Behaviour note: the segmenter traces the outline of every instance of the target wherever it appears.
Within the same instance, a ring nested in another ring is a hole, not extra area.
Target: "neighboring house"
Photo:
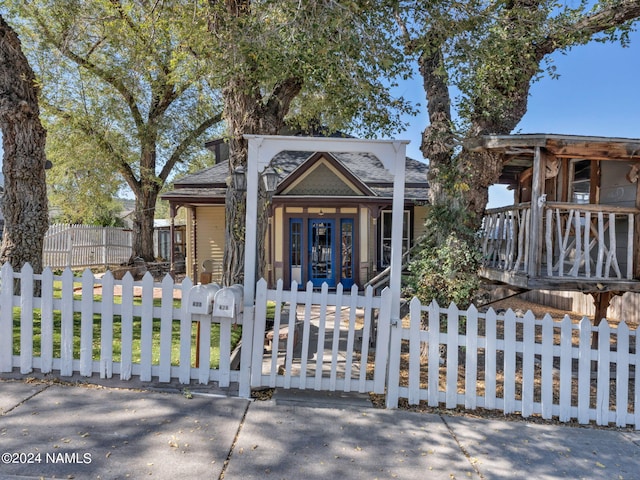
[[[4,226],[4,217],[2,212],[1,203],[0,201],[0,238],[1,240],[3,236]],[[4,194],[4,187],[2,183],[0,183],[0,200]],[[4,180],[3,179],[0,174],[0,180]]]
[[[483,239],[484,265],[482,275],[489,279],[527,290],[567,291],[588,293],[593,297],[596,319],[605,317],[611,299],[626,292],[640,292],[640,190],[637,185],[640,172],[640,139],[534,134],[479,137],[468,144],[474,150],[491,152],[502,156],[505,165],[499,182],[508,185],[514,190],[515,205],[486,211],[484,222]]]
[[[271,283],[281,278],[287,283],[296,280],[303,286],[308,280],[319,286],[325,281],[332,288],[340,282],[345,287],[364,284],[389,265],[391,238],[391,207],[393,192],[393,179],[376,157],[368,154],[318,152],[314,153],[285,151],[275,156],[270,164],[279,173],[279,182],[273,198],[266,241],[267,280]],[[212,167],[186,177],[176,182],[172,191],[161,196],[169,202],[172,213],[181,207],[188,209],[186,231],[186,257],[187,275],[200,280],[204,264],[213,281],[220,281],[225,240],[225,193],[229,171],[228,161],[224,160]],[[408,249],[423,231],[428,192],[426,163],[406,158],[404,249]],[[220,157],[220,142],[210,142],[206,145]]]

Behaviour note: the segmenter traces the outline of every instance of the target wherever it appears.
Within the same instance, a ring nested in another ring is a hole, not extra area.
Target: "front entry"
[[[353,259],[353,246],[354,222],[353,218],[336,218],[316,217],[314,218],[291,218],[289,222],[290,267],[289,271],[291,280],[297,281],[302,289],[307,281],[311,281],[315,287],[321,287],[324,282],[330,287],[334,287],[341,282],[344,288],[350,288],[354,282]]]

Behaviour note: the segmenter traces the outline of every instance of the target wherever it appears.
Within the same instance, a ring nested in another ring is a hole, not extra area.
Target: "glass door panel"
[[[310,279],[315,286],[320,286],[325,282],[331,287],[336,286],[335,271],[334,230],[334,221],[326,219],[309,219],[309,273]]]
[[[353,265],[353,219],[342,219],[340,224],[341,252],[341,270],[340,281],[345,288],[349,288],[354,284]]]

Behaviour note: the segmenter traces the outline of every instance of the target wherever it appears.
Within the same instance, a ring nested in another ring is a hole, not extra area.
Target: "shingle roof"
[[[363,183],[367,185],[380,197],[393,197],[393,179],[391,175],[383,166],[381,161],[372,154],[364,153],[332,153],[327,155],[334,159]],[[203,199],[213,195],[217,197],[224,196],[224,191],[229,173],[228,160],[211,167],[187,176],[174,183],[175,190],[161,196],[166,199],[191,196],[195,199]],[[428,199],[428,190],[427,175],[428,167],[425,163],[406,157],[406,184],[405,195],[406,199],[423,200]],[[315,153],[307,152],[284,151],[274,157],[271,164],[280,175],[280,183],[285,179]]]

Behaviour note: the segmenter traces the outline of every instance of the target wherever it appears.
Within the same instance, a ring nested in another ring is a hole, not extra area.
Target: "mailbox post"
[[[191,315],[192,322],[197,322],[196,343],[196,353],[195,366],[197,369],[200,365],[200,348],[202,325],[204,322],[205,340],[205,344],[210,345],[211,317],[216,293],[220,290],[220,285],[213,283],[211,284],[202,284],[192,287],[189,296],[190,303],[189,308]],[[207,350],[207,358],[210,356]]]

